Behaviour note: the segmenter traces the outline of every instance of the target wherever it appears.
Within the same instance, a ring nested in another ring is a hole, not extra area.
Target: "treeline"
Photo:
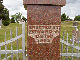
[[[70,21],[71,21],[73,20],[68,17],[70,16],[67,16],[64,12],[61,16],[61,21],[67,21],[65,20]],[[75,17],[73,21],[80,21],[80,15],[76,16]]]

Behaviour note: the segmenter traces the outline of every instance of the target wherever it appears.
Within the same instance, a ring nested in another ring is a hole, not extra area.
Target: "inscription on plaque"
[[[45,43],[52,43],[52,41],[55,37],[59,36],[60,26],[61,25],[28,25],[28,36],[30,36],[35,39],[36,43],[36,44]]]

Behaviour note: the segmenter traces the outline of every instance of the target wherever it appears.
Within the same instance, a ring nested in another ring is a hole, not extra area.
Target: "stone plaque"
[[[35,39],[36,44],[37,44],[44,43],[42,44],[47,43],[52,43],[52,40],[58,36],[59,36],[60,26],[61,25],[28,25],[28,36],[30,36]]]

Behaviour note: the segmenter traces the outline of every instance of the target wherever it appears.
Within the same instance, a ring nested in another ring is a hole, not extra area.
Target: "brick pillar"
[[[61,7],[65,5],[66,1],[64,0],[24,0],[24,5],[26,9],[27,7],[27,15],[28,15],[27,19],[28,17],[27,22],[27,47],[28,53],[27,51],[28,56],[28,60],[60,60],[60,32],[61,16]]]

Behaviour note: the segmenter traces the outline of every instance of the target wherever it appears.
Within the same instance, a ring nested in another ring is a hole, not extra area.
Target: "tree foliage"
[[[11,19],[11,23],[15,23],[15,20],[13,16]]]
[[[22,20],[24,20],[26,23],[27,20],[23,15]]]
[[[61,15],[61,21],[64,21],[70,19],[69,16],[68,17],[65,13]]]
[[[20,21],[21,19],[22,14],[20,13],[21,12],[17,13],[11,16],[11,18],[13,18],[18,24],[19,19]]]
[[[8,26],[10,24],[10,20],[8,19],[4,20],[2,20],[2,24],[5,26]]]
[[[15,20],[18,24],[18,21],[22,21],[22,20],[26,22],[28,20],[23,16],[22,15],[19,11],[19,13],[17,13],[11,16],[11,23],[15,23]]]
[[[9,11],[5,8],[4,9],[4,13],[2,14],[4,14],[2,19],[2,23],[4,26],[8,26],[10,23],[9,15]]]
[[[3,17],[4,7],[0,1],[0,20],[3,19],[4,15]]]
[[[2,20],[3,25],[6,26],[10,24],[9,13],[8,9],[3,7],[5,6],[1,3],[3,2],[0,2],[0,20]]]
[[[74,20],[76,21],[80,21],[80,15],[76,16],[75,16]]]

